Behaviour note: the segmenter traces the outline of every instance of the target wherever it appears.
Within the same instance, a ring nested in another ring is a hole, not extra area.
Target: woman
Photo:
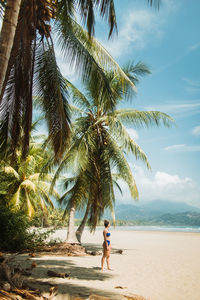
[[[110,239],[110,234],[109,229],[110,225],[109,221],[105,220],[104,223],[105,229],[103,231],[104,242],[103,243],[103,255],[101,261],[101,269],[103,272],[104,262],[106,257],[107,266],[108,271],[109,270],[113,270],[110,267],[110,260],[109,262],[111,248]]]

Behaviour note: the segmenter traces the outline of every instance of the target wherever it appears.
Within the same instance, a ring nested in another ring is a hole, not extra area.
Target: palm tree
[[[49,150],[44,150],[41,144],[37,143],[32,139],[28,155],[25,161],[23,160],[20,151],[18,151],[16,167],[12,167],[6,163],[8,161],[1,161],[0,178],[1,186],[1,190],[0,192],[5,205],[10,204],[17,209],[22,209],[31,219],[39,207],[42,210],[44,217],[48,214],[47,206],[54,207],[50,196],[52,196],[56,199],[59,199],[59,196],[55,189],[51,191],[51,195],[49,194],[50,184],[52,178],[52,174],[45,174],[41,177],[40,173],[45,161],[49,160]]]
[[[7,0],[6,3],[5,12],[0,37],[0,94],[1,94],[5,77],[9,59],[14,40],[15,32],[18,20],[19,10],[20,10],[21,0]],[[0,9],[3,9],[2,5],[4,4],[5,6],[4,0],[0,5]]]
[[[18,137],[22,131],[24,137],[22,141],[22,152],[24,160],[28,152],[30,129],[32,121],[32,99],[34,87],[39,87],[38,93],[44,100],[43,107],[49,129],[49,136],[54,148],[56,162],[60,159],[69,140],[70,130],[67,90],[63,90],[63,79],[56,62],[54,50],[54,46],[51,31],[54,31],[59,37],[59,44],[65,56],[81,75],[82,80],[85,82],[95,76],[104,88],[110,99],[110,103],[112,106],[112,94],[110,88],[103,71],[103,65],[97,59],[98,53],[94,56],[94,47],[90,45],[95,41],[91,38],[94,33],[95,15],[95,9],[109,24],[109,37],[117,28],[114,4],[113,0],[45,0],[22,0],[21,6],[12,48],[7,67],[5,78],[2,82],[3,85],[0,94],[0,104],[3,98],[3,103],[0,109],[0,120],[4,121],[3,131],[6,139],[6,129],[8,125],[11,128],[12,134],[12,152],[14,153],[19,143]],[[84,34],[78,35],[77,26],[75,25],[74,16],[77,11],[88,28],[88,35]],[[104,51],[103,59],[106,63],[111,62],[111,66],[116,65],[111,57]],[[160,2],[157,0],[147,0],[151,4]],[[6,1],[0,0],[0,9]],[[99,47],[101,50],[100,58],[102,55],[103,47]],[[41,72],[46,69],[45,77]],[[42,62],[42,69],[37,61]],[[39,79],[39,84],[35,79]]]
[[[52,185],[54,184],[61,171],[69,171],[76,174],[76,180],[74,186],[63,195],[62,200],[67,203],[66,210],[73,210],[73,218],[75,209],[82,203],[87,203],[87,208],[89,217],[88,222],[91,230],[94,230],[106,207],[113,208],[114,200],[114,195],[112,171],[116,171],[127,184],[133,199],[138,199],[138,191],[130,168],[126,158],[126,154],[130,153],[134,155],[136,159],[142,160],[150,170],[150,166],[146,155],[133,139],[129,135],[126,129],[125,125],[131,126],[137,128],[153,125],[159,126],[162,122],[165,126],[170,126],[173,120],[166,114],[156,111],[138,111],[134,109],[117,109],[122,100],[127,98],[133,96],[134,92],[127,84],[125,88],[111,70],[107,75],[113,95],[113,105],[110,107],[110,102],[103,90],[95,80],[87,84],[85,93],[80,92],[67,80],[67,84],[71,89],[74,104],[78,105],[79,108],[72,106],[72,110],[80,115],[73,124],[73,131],[72,142],[58,168]],[[149,69],[142,63],[135,64],[130,63],[124,69],[124,71],[131,81],[135,84],[138,80],[139,75],[149,74]],[[67,237],[67,241],[72,241],[72,239]],[[79,239],[81,234],[79,229]],[[74,234],[70,235],[74,238]]]
[[[69,139],[70,130],[67,91],[63,87],[63,79],[56,62],[53,40],[51,34],[51,30],[55,30],[66,43],[69,47],[70,57],[72,61],[83,62],[83,67],[86,68],[83,76],[85,80],[92,75],[96,74],[109,91],[109,87],[106,83],[104,74],[102,69],[82,43],[81,38],[77,36],[73,22],[74,10],[78,7],[79,11],[87,25],[89,32],[88,41],[94,30],[94,18],[90,18],[94,13],[94,7],[97,6],[100,11],[101,16],[106,18],[109,12],[110,35],[116,26],[114,7],[112,0],[106,1],[90,1],[90,4],[82,0],[76,1],[72,1],[36,0],[38,1],[23,0],[21,6],[15,35],[12,49],[0,98],[4,100],[1,106],[1,118],[11,129],[12,151],[14,152],[18,146],[19,141],[18,137],[22,131],[24,136],[22,143],[22,153],[24,160],[28,152],[30,128],[32,121],[32,101],[33,91],[43,98],[43,107],[49,129],[49,135],[52,142],[56,156],[56,160],[59,160],[66,146]],[[86,39],[86,33],[84,33],[84,39]],[[52,27],[52,18],[54,22]]]

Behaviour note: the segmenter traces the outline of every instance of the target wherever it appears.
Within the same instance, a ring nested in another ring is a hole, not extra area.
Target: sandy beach
[[[111,240],[112,246],[111,263],[112,271],[106,270],[102,272],[100,268],[101,255],[93,256],[72,257],[62,256],[37,256],[28,260],[26,255],[22,255],[19,259],[26,260],[27,265],[35,261],[38,266],[32,270],[32,278],[58,286],[58,294],[55,299],[58,300],[64,300],[73,299],[73,296],[78,296],[85,299],[91,294],[101,295],[110,299],[127,299],[122,295],[139,295],[149,300],[200,300],[200,233],[168,232],[136,231],[115,230],[111,228]],[[102,240],[102,230],[97,230],[93,235],[86,230],[83,235],[82,241],[84,246],[89,250],[101,250]],[[47,276],[47,269],[70,274],[70,278],[51,278]],[[59,230],[54,234],[62,239],[65,238],[66,231]],[[123,254],[115,254],[115,250],[123,249]]]

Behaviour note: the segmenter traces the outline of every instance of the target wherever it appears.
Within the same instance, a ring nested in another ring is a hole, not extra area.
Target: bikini
[[[106,233],[106,235],[108,238],[111,234],[110,233]],[[110,240],[106,240],[109,247],[110,243]]]

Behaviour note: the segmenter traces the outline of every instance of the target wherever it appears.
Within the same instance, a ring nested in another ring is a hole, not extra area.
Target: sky
[[[138,87],[137,96],[126,106],[142,110],[158,110],[166,113],[175,119],[176,125],[171,128],[155,127],[139,130],[130,129],[129,132],[147,155],[151,165],[152,170],[148,171],[144,165],[129,156],[129,160],[139,192],[139,200],[141,204],[145,201],[162,200],[183,202],[200,207],[200,120],[200,20],[199,16],[200,6],[200,0],[162,0],[159,11],[149,6],[145,0],[115,0],[115,6],[117,18],[118,32],[112,39],[108,41],[108,28],[99,17],[96,23],[96,37],[106,48],[121,66],[129,61],[144,61],[149,67],[152,74],[142,78]],[[126,185],[122,183],[123,197],[117,194],[117,200],[124,203],[134,202],[131,198]]]
[[[158,110],[168,114],[174,118],[176,125],[171,128],[160,127],[137,130],[133,128],[128,129],[130,134],[145,152],[149,160],[152,170],[147,170],[146,166],[132,157],[128,158],[139,192],[139,203],[157,200],[162,200],[176,202],[184,202],[194,206],[200,207],[200,180],[199,176],[200,158],[200,70],[199,66],[200,58],[200,20],[199,16],[200,6],[200,0],[161,0],[160,10],[149,6],[146,0],[114,0],[117,18],[118,32],[108,41],[108,25],[100,17],[96,18],[95,36],[106,48],[121,66],[130,61],[136,62],[141,61],[148,65],[152,73],[141,80],[137,88],[137,96],[124,106],[141,110]],[[123,191],[123,195],[116,191],[116,203],[133,203],[126,184],[121,182],[120,185]],[[69,79],[76,83],[77,77],[69,71],[64,63],[60,61],[60,67],[62,71]]]
[[[161,0],[161,5],[159,10],[147,4],[147,0],[114,0],[119,33],[108,40],[108,25],[100,17],[96,17],[95,36],[106,48],[121,66],[130,61],[136,62],[141,61],[148,65],[152,73],[141,80],[137,88],[138,92],[136,97],[126,104],[127,107],[143,110],[158,110],[168,114],[175,119],[176,125],[171,128],[160,127],[137,130],[133,128],[128,129],[130,134],[145,152],[149,160],[152,170],[150,171],[140,162],[133,157],[128,158],[139,192],[139,203],[155,200],[162,200],[187,203],[191,205],[200,207],[200,178],[199,174],[200,160],[200,42],[200,20],[199,16],[200,6],[200,0]],[[57,53],[59,65],[62,72],[72,83],[79,84],[76,77]],[[129,193],[125,183],[120,183],[124,196],[117,192],[116,197],[117,202],[124,203],[134,203]]]

